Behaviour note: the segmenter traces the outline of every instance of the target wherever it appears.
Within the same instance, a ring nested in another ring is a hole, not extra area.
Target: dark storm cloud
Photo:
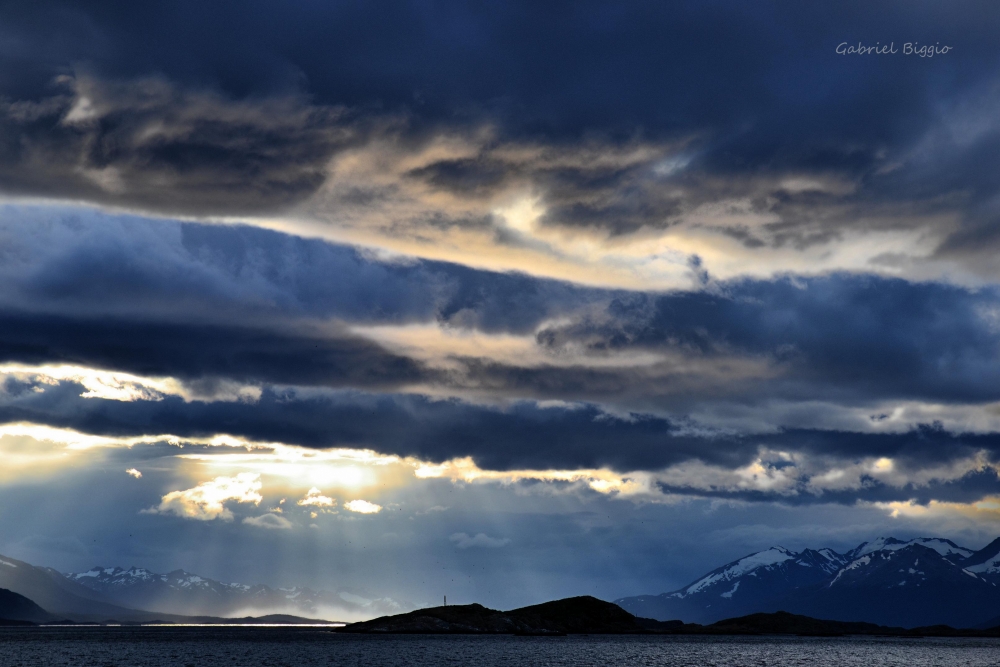
[[[800,485],[782,493],[771,491],[732,489],[708,489],[665,484],[659,484],[658,488],[665,493],[751,502],[775,502],[796,506],[824,503],[835,503],[845,505],[854,505],[860,502],[878,503],[909,502],[926,505],[932,502],[973,503],[986,497],[1000,494],[1000,477],[994,469],[988,468],[968,473],[958,479],[934,480],[926,484],[908,483],[902,486],[893,486],[869,476],[862,476],[860,488],[812,492],[807,488],[808,478],[803,478]]]
[[[985,464],[1000,461],[1000,438],[995,434],[952,433],[931,425],[900,433],[855,433],[843,431],[785,430],[774,434],[705,436],[686,433],[669,420],[636,413],[625,419],[613,417],[590,405],[543,407],[525,402],[502,409],[474,405],[455,400],[433,400],[417,396],[344,392],[302,395],[294,391],[265,390],[258,402],[187,402],[175,397],[127,402],[81,397],[82,387],[71,381],[37,388],[9,385],[0,396],[0,421],[22,421],[75,429],[86,433],[122,437],[169,434],[183,438],[206,438],[221,432],[263,442],[276,441],[308,447],[358,447],[435,462],[470,456],[484,470],[609,468],[617,471],[655,470],[692,462],[706,463],[725,474],[757,461],[767,468],[796,466],[793,485],[776,488],[747,488],[745,476],[717,484],[696,469],[686,474],[689,484],[660,483],[661,491],[684,495],[804,504],[823,502],[852,503],[860,499],[874,502],[943,500],[964,502],[1000,491],[996,471]],[[862,473],[856,487],[827,489],[811,485],[811,477],[867,458],[890,457],[901,484]],[[946,466],[973,459],[985,452],[987,458],[956,475]],[[771,453],[790,452],[800,457],[796,465]]]
[[[699,455],[736,463],[751,455],[747,448],[704,449],[700,439],[671,436],[671,424],[663,419],[639,417],[632,421],[613,419],[591,405],[577,409],[545,408],[526,402],[504,410],[476,406],[456,400],[434,400],[417,396],[369,394],[350,392],[319,396],[298,396],[295,391],[281,392],[265,390],[257,403],[185,401],[170,396],[160,401],[119,402],[79,398],[81,387],[69,382],[40,392],[12,389],[0,409],[0,422],[28,421],[120,436],[130,433],[169,433],[183,437],[213,436],[221,431],[262,441],[276,441],[312,447],[365,446],[387,454],[412,455],[433,462],[472,455],[481,466],[493,469],[608,466],[624,469],[658,467]]]
[[[394,387],[419,381],[426,376],[419,363],[388,352],[373,342],[329,329],[309,335],[308,331],[284,332],[279,330],[219,325],[180,324],[103,318],[99,320],[74,319],[0,311],[0,362],[75,364],[91,368],[119,370],[146,376],[171,376],[182,380],[227,379],[241,382],[363,387],[368,386]]]
[[[851,225],[905,227],[944,211],[963,225],[941,252],[960,256],[976,250],[977,239],[991,238],[997,212],[987,204],[998,190],[994,148],[1000,134],[987,110],[996,105],[993,84],[1000,68],[993,40],[1000,17],[995,4],[977,1],[959,12],[938,3],[847,2],[824,7],[787,2],[635,3],[620,7],[601,2],[472,4],[406,2],[387,7],[348,2],[265,3],[95,3],[13,3],[0,8],[6,66],[0,69],[7,141],[0,158],[5,190],[194,213],[248,213],[280,209],[311,195],[324,179],[324,164],[340,149],[385,134],[412,148],[436,133],[494,126],[497,134],[469,157],[444,158],[410,171],[407,177],[473,201],[525,182],[547,196],[546,224],[599,229],[612,235],[666,227],[704,202],[741,197],[779,220],[745,239],[747,244],[800,247],[831,240]],[[635,143],[661,148],[659,154],[629,165],[556,165],[506,157],[497,148],[529,144],[572,153],[583,138],[614,148]],[[838,42],[951,44],[951,53],[930,59],[908,56],[843,57],[834,53]],[[826,183],[804,189],[785,182],[798,178]],[[739,225],[722,225],[723,233],[740,234]],[[73,91],[52,89],[59,76]]]
[[[212,92],[183,90],[162,79],[148,78],[122,83],[103,82],[87,75],[61,78],[54,88],[66,90],[40,100],[0,101],[0,178],[5,192],[82,200],[181,213],[231,215],[267,213],[287,206],[313,193],[324,181],[326,163],[335,150],[351,142],[356,134],[338,109],[314,107],[301,98],[287,97],[237,103]]]
[[[995,325],[997,295],[993,289],[974,291],[938,284],[843,274],[819,278],[784,278],[773,281],[744,280],[718,286],[718,291],[686,292],[659,295],[637,294],[613,299],[602,316],[546,328],[537,334],[538,343],[558,349],[568,343],[583,344],[598,352],[634,349],[679,349],[695,356],[734,354],[768,358],[784,371],[780,379],[795,393],[812,384],[811,393],[860,399],[873,397],[922,398],[951,401],[985,401],[1000,398],[1000,365],[996,362],[999,340]]]
[[[0,208],[3,260],[0,270],[4,285],[0,303],[12,310],[92,318],[101,314],[126,319],[208,322],[260,326],[289,325],[301,319],[334,319],[357,324],[402,324],[433,321],[489,331],[525,333],[533,331],[543,320],[605,301],[611,293],[518,274],[481,271],[447,263],[397,258],[381,258],[357,249],[246,226],[197,224],[101,214],[86,210],[22,207]]]
[[[901,470],[915,470],[926,464],[940,464],[962,457],[967,457],[980,450],[1000,452],[1000,433],[957,433],[944,429],[940,423],[918,425],[907,432],[865,433],[812,429],[782,429],[775,433],[752,436],[756,442],[775,450],[793,450],[817,456],[827,455],[847,460],[856,460],[863,456],[891,458]]]
[[[971,3],[960,13],[930,1],[907,4],[847,2],[818,8],[785,1],[748,6],[733,2],[637,3],[616,7],[603,2],[509,3],[504,5],[406,2],[383,8],[355,2],[293,3],[280,9],[264,1],[144,3],[93,1],[66,6],[59,3],[8,4],[3,11],[5,34],[21,38],[4,42],[11,65],[2,80],[6,88],[26,94],[46,85],[68,63],[89,62],[104,75],[124,79],[159,71],[178,81],[214,85],[234,96],[271,93],[304,86],[325,104],[414,106],[429,116],[451,115],[466,104],[498,109],[522,126],[577,131],[597,127],[672,129],[698,123],[724,126],[751,118],[773,132],[757,134],[758,149],[792,146],[811,130],[825,128],[825,134],[879,138],[913,132],[931,111],[926,89],[950,90],[977,80],[997,64],[989,60],[997,11],[990,2]],[[838,42],[860,40],[936,42],[957,45],[950,61],[920,62],[921,70],[905,59],[837,59],[833,52]],[[800,110],[825,110],[824,115],[803,123]],[[928,66],[937,67],[942,79],[926,77]],[[825,162],[823,154],[812,147],[813,161]],[[782,127],[792,114],[800,122]]]
[[[6,360],[28,363],[70,362],[146,374],[270,383],[339,386],[429,382],[454,392],[483,391],[499,396],[612,402],[646,410],[665,408],[682,413],[705,399],[744,401],[823,399],[849,405],[896,398],[976,403],[1000,399],[996,324],[998,300],[995,292],[848,274],[712,283],[702,291],[651,293],[597,290],[516,274],[489,272],[438,262],[378,258],[351,248],[249,227],[200,225],[46,209],[4,208],[5,260],[0,270],[4,284],[0,338]],[[349,325],[429,324],[466,330],[534,336],[542,358],[527,363],[505,356],[454,354],[450,372],[435,371],[348,332]],[[638,364],[620,356],[637,352],[667,356]]]

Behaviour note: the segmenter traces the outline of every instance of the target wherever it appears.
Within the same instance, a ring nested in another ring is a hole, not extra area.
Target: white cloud
[[[255,517],[248,517],[243,519],[242,523],[249,525],[267,529],[291,529],[294,525],[287,519],[274,513],[270,513]]]
[[[258,505],[262,500],[262,496],[258,493],[261,488],[260,474],[252,473],[241,473],[233,477],[218,477],[191,489],[171,492],[163,496],[160,504],[156,507],[144,511],[148,513],[174,514],[186,518],[201,520],[212,520],[218,518],[227,521],[233,520],[233,513],[223,504],[228,501]]]
[[[474,536],[469,536],[466,532],[452,534],[449,539],[460,549],[464,549],[477,547],[482,548],[499,548],[505,546],[510,543],[510,538],[494,538],[489,536],[484,533],[479,533]]]
[[[129,475],[137,479],[142,478],[142,473],[138,470],[134,468],[131,468],[124,471]]]
[[[296,503],[301,506],[335,507],[337,503],[335,499],[322,495],[321,491],[316,487],[312,487],[303,498]]]
[[[383,506],[364,500],[359,499],[350,501],[344,504],[345,508],[351,511],[366,514],[371,514],[380,512]]]

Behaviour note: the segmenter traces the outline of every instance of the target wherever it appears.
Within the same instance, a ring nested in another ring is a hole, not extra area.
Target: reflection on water
[[[341,635],[314,628],[306,628],[90,627],[86,628],[0,628],[0,667],[56,666],[60,665],[113,667],[210,666],[214,665],[267,667],[324,665],[365,666],[428,666],[432,665],[535,666],[661,665],[673,667],[759,667],[797,665],[931,667],[982,667],[1000,664],[1000,639],[908,639],[759,637],[656,637],[572,636],[568,637],[394,636],[380,637]]]

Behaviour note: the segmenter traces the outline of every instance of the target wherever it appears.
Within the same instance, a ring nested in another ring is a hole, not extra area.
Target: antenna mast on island
[[[444,599],[444,606],[447,606],[447,597],[445,594]]]

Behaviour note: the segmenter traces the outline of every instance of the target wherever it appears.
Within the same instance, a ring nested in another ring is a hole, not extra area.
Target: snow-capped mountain
[[[963,563],[963,568],[971,572],[979,574],[996,583],[1000,584],[1000,538],[997,538],[987,546],[969,556]]]
[[[641,596],[617,600],[616,603],[637,616],[668,620],[680,618],[688,622],[707,622],[761,611],[761,606],[783,599],[790,591],[826,581],[846,564],[846,557],[829,549],[813,550],[807,549],[799,553],[780,547],[773,547],[764,551],[749,555],[710,572],[680,590],[655,596]]]
[[[26,597],[47,611],[62,618],[71,618],[75,620],[97,620],[111,618],[132,620],[138,617],[131,615],[132,610],[113,604],[104,596],[68,579],[54,569],[37,566],[5,556],[0,556],[0,589],[5,589]]]
[[[867,551],[840,570],[829,583],[807,595],[791,596],[784,602],[797,612],[837,619],[847,618],[890,625],[909,627],[942,623],[958,627],[975,626],[1000,613],[1000,588],[983,576],[969,571],[936,549],[915,540],[901,548],[895,544],[890,548]]]
[[[707,623],[744,614],[782,610],[826,619],[871,622],[888,625],[911,626],[944,623],[959,627],[973,626],[1000,615],[1000,538],[978,553],[941,538],[920,538],[906,541],[888,537],[866,542],[842,555],[830,549],[793,551],[778,546],[745,557],[710,572],[679,590],[658,595],[623,598],[615,602],[635,615],[659,619]]]
[[[314,590],[307,588],[271,588],[263,584],[251,585],[221,582],[179,570],[164,574],[155,573],[143,568],[96,567],[85,572],[65,574],[68,579],[102,595],[106,599],[122,605],[174,614],[225,616],[259,615],[265,613],[284,613],[313,617],[329,617],[348,620],[410,611],[414,605],[360,591],[340,590],[335,592]]]
[[[904,541],[889,537],[890,538],[879,538],[870,542],[865,542],[846,554],[847,558],[852,561],[867,554],[882,551],[890,551],[902,549],[914,544],[923,546],[932,549],[946,559],[954,563],[963,562],[975,553],[969,549],[961,547],[949,540],[937,538],[918,538],[908,541]]]

